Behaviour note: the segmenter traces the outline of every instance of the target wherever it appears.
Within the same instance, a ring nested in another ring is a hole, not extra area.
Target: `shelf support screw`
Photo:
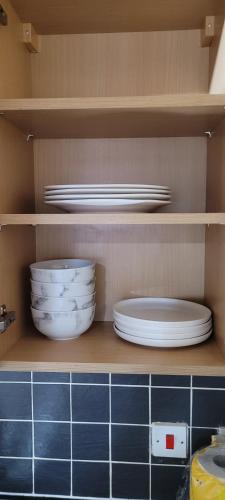
[[[27,135],[27,139],[26,139],[28,143],[34,138],[34,134],[30,133]]]
[[[205,131],[204,134],[210,139],[212,139],[214,132],[215,131]]]

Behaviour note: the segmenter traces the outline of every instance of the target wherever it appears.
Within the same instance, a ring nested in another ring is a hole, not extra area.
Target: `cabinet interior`
[[[186,25],[179,9],[174,24],[169,14],[156,18],[151,26],[134,17],[128,30],[120,18],[116,28],[116,11],[104,34],[102,18],[93,20],[93,32],[86,34],[81,12],[73,33],[68,15],[62,19],[45,15],[49,22],[43,25],[31,3],[27,11],[23,0],[12,0],[18,15],[7,0],[2,3],[8,14],[8,26],[0,28],[0,41],[3,48],[3,72],[0,83],[0,108],[4,113],[0,118],[1,219],[0,248],[1,302],[16,312],[17,320],[0,338],[1,369],[40,369],[86,371],[99,371],[225,374],[225,309],[224,305],[225,195],[225,96],[216,96],[215,106],[202,105],[202,99],[207,99],[212,48],[200,46],[200,20],[209,14],[211,2],[205,2],[203,13],[192,1],[190,23]],[[30,313],[29,264],[37,260],[72,257],[91,258],[97,261],[97,299],[96,324],[91,331],[76,341],[63,343],[50,341],[33,331]],[[122,298],[144,295],[174,297],[195,300],[206,304],[213,309],[215,332],[214,337],[201,346],[170,350],[148,349],[128,344],[112,335],[112,305]],[[163,217],[160,224],[153,223],[153,214],[132,225],[130,218],[108,217],[84,218],[73,224],[58,211],[60,223],[51,224],[51,215],[58,212],[42,203],[43,185],[70,183],[153,183],[170,185],[173,195],[173,203],[159,214],[181,214],[180,223],[169,224]],[[40,53],[29,53],[20,39],[20,14],[22,21],[33,22],[41,35]],[[32,227],[29,221],[4,226],[5,214],[35,214],[49,214],[48,222],[42,224],[38,218]],[[161,103],[172,102],[172,106],[147,110],[140,105],[140,96],[155,96],[161,97]],[[216,224],[199,223],[198,214],[215,214]],[[83,104],[72,114],[69,98],[80,99]],[[182,108],[182,99],[187,99],[187,93],[196,105]],[[182,224],[182,214],[189,214],[193,223]],[[223,5],[215,1],[213,15]],[[108,106],[116,97],[116,110]],[[204,133],[214,131],[212,140]],[[89,98],[107,99],[93,102]],[[137,98],[137,109],[131,109]],[[87,26],[92,20],[86,15]],[[127,101],[130,108],[122,108]],[[35,134],[28,142],[28,134]]]

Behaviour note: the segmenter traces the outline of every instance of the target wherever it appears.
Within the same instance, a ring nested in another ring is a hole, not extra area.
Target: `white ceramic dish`
[[[144,337],[148,338],[165,340],[168,339],[172,339],[176,340],[184,338],[191,338],[200,336],[205,334],[212,330],[212,322],[207,322],[203,328],[200,324],[198,329],[198,327],[169,329],[154,329],[156,328],[142,329],[128,328],[120,322],[115,321],[115,326],[121,331],[126,334],[138,337]]]
[[[36,281],[31,280],[32,293],[39,296],[44,297],[56,297],[61,298],[68,297],[72,298],[76,297],[80,297],[88,295],[93,294],[95,289],[95,279],[82,283],[44,283]]]
[[[202,334],[207,332],[212,326],[212,317],[207,322],[194,326],[181,326],[183,327],[177,326],[164,326],[162,322],[160,326],[156,326],[151,323],[148,326],[144,325],[134,326],[133,322],[128,320],[118,319],[114,319],[118,326],[122,331],[128,331],[132,334],[136,334],[137,331],[144,335],[152,333],[159,334],[159,333],[168,334],[175,333],[178,335],[183,332],[189,334],[187,333],[193,332],[193,334]]]
[[[113,200],[103,199],[99,200],[91,199],[86,200],[58,201],[45,201],[46,204],[53,206],[61,210],[72,213],[81,212],[85,213],[94,212],[94,213],[99,212],[151,212],[157,209],[165,206],[170,204],[172,202],[156,201],[132,200]]]
[[[46,201],[50,201],[67,200],[67,201],[74,200],[78,200],[95,199],[97,200],[106,198],[110,200],[114,199],[118,199],[145,200],[145,201],[152,200],[159,200],[166,201],[171,199],[170,194],[164,194],[156,193],[152,194],[144,193],[146,194],[141,193],[133,194],[126,193],[118,194],[97,194],[91,193],[93,194],[61,194],[51,195],[45,194],[44,198]]]
[[[211,317],[211,311],[206,307],[197,303],[180,299],[160,298],[146,298],[139,298],[123,300],[115,304],[114,307],[113,314],[115,321],[121,321],[129,327],[130,324],[138,328],[142,326],[154,326],[161,327],[172,326],[181,327],[185,326],[189,327],[198,325],[207,322]]]
[[[38,295],[31,294],[31,298],[32,308],[46,312],[52,311],[55,312],[63,312],[74,311],[91,307],[95,305],[95,293],[79,297],[65,297],[61,298],[37,296]]]
[[[141,193],[152,194],[171,194],[171,189],[153,188],[146,189],[128,188],[109,188],[77,188],[57,189],[49,190],[51,189],[45,189],[45,195],[52,195],[67,194],[65,195],[74,194],[116,194],[116,193],[123,194]]]
[[[95,265],[92,261],[88,260],[76,259],[59,259],[57,260],[50,260],[41,262],[37,262],[30,265],[31,274],[34,281],[49,283],[80,283],[85,281],[89,281],[93,280],[95,273]]]
[[[79,337],[83,333],[90,327],[93,321],[95,312],[95,306],[90,308],[77,311],[69,312],[48,312],[39,311],[35,309],[31,308],[31,311],[35,327],[43,334],[51,339],[56,340],[67,340]]]
[[[125,189],[133,189],[131,188],[140,189],[158,189],[167,190],[171,189],[168,186],[160,185],[136,184],[111,184],[105,183],[107,184],[71,184],[59,185],[61,184],[53,185],[46,185],[45,188],[46,190],[59,189],[78,189],[76,188],[91,189],[99,188],[108,189],[116,188]]]
[[[171,340],[173,339],[165,340],[154,339],[141,337],[136,337],[132,335],[129,335],[119,330],[114,323],[114,330],[117,335],[123,339],[129,342],[141,345],[150,347],[169,348],[182,347],[194,345],[201,343],[207,340],[212,334],[212,330],[204,335],[197,337],[185,339]]]

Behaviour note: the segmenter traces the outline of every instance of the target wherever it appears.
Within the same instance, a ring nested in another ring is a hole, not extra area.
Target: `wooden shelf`
[[[82,214],[78,213],[76,214],[0,214],[0,225],[52,225],[111,225],[154,225],[158,224],[169,225],[184,225],[182,224],[201,225],[208,224],[225,225],[225,213],[95,213],[90,213]]]
[[[55,371],[100,372],[179,374],[225,375],[225,360],[213,338],[200,345],[187,348],[171,349],[164,349],[148,348],[133,345],[118,338],[113,332],[112,323],[99,322],[94,324],[92,328],[78,339],[73,341],[62,342],[52,341],[34,331],[24,336],[8,351],[0,362],[0,370],[34,370]]]
[[[224,116],[225,95],[192,94],[180,95],[159,95],[153,96],[90,98],[0,99],[0,112],[4,113],[3,117],[10,120],[26,134],[32,133],[37,138],[96,138],[119,137],[202,136],[206,130],[212,131]]]
[[[12,0],[12,4],[23,22],[32,22],[39,33],[45,34],[78,33],[137,31],[188,29],[197,29],[202,27],[202,21],[206,15],[214,15],[218,13],[218,9],[222,4],[221,0],[200,0],[202,1],[191,0],[181,3],[180,0],[170,0],[170,2],[165,2],[165,0],[158,0],[154,2],[147,0],[139,0],[139,3],[132,0],[92,0],[86,0],[82,2],[77,0],[68,0],[64,2],[48,0],[43,1],[37,0]]]

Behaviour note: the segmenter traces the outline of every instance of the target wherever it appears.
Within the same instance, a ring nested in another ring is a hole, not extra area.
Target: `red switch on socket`
[[[174,435],[172,434],[166,434],[166,449],[174,449]]]

